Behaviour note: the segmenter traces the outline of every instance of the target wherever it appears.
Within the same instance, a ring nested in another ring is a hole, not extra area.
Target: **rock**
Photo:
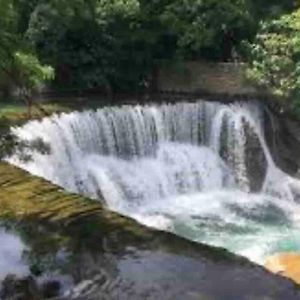
[[[260,141],[257,135],[250,126],[246,123],[245,125],[244,123],[246,141],[245,152],[245,158],[247,177],[249,181],[250,192],[261,192],[263,185],[267,172],[267,159],[266,157]]]
[[[268,258],[265,263],[265,267],[270,271],[274,273],[279,274],[283,276],[291,279],[297,283],[298,284],[300,284],[300,253],[280,253],[275,255]]]
[[[0,293],[0,299],[7,300],[12,300],[10,299],[17,300],[40,300],[42,299],[35,281],[31,276],[24,278],[18,278],[17,276],[13,275],[8,275],[4,280],[2,283],[2,287]]]
[[[44,300],[45,299],[51,298],[58,297],[60,293],[61,285],[59,281],[55,280],[51,280],[44,283],[41,288]]]
[[[60,299],[58,298],[54,298],[59,296],[61,287],[60,282],[56,280],[52,280],[44,282],[40,287],[35,278],[31,276],[23,277],[25,278],[20,278],[15,275],[8,275],[4,280],[1,285],[0,294],[0,300],[29,300]]]
[[[266,108],[265,121],[265,136],[268,147],[275,163],[280,169],[292,176],[297,176],[300,166],[300,122],[288,114],[282,114],[275,110]]]

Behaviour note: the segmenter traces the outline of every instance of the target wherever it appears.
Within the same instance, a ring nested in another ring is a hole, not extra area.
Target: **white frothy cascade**
[[[279,250],[294,250],[300,248],[300,240],[295,234],[299,227],[300,207],[297,203],[295,193],[300,194],[299,182],[285,174],[275,166],[264,138],[262,111],[257,103],[249,103],[226,105],[218,103],[200,101],[196,103],[181,103],[170,105],[130,106],[102,108],[95,111],[76,112],[58,115],[38,121],[32,121],[21,127],[13,129],[14,133],[23,140],[30,141],[41,139],[50,146],[50,154],[43,154],[36,150],[29,150],[30,161],[23,161],[15,155],[9,161],[70,191],[103,200],[109,208],[130,216],[147,225],[171,231],[194,240],[225,247],[234,252],[245,255],[258,262],[262,261],[264,256]],[[254,150],[256,155],[249,156]]]

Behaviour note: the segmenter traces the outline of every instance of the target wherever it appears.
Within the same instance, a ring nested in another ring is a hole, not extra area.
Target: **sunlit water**
[[[300,191],[300,186],[298,181],[285,174],[275,166],[266,144],[263,132],[263,119],[260,106],[256,103],[227,105],[201,101],[197,103],[181,103],[174,105],[130,106],[105,108],[94,111],[77,112],[58,115],[40,121],[33,121],[13,131],[22,139],[29,140],[41,139],[52,148],[49,154],[41,153],[36,150],[29,151],[32,160],[24,162],[16,156],[9,158],[9,161],[70,191],[82,194],[95,199],[104,199],[107,206],[111,209],[132,217],[146,225],[170,231],[193,240],[227,248],[232,252],[246,256],[255,262],[262,263],[267,255],[280,251],[300,250],[300,238],[298,233],[300,228],[300,206],[297,199]]]

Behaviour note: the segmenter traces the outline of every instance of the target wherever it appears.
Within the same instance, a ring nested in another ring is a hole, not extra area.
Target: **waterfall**
[[[22,140],[31,141],[42,139],[44,143],[50,146],[50,153],[40,153],[37,149],[25,150],[31,159],[24,161],[16,154],[7,160],[70,191],[100,200],[111,209],[132,217],[145,224],[170,231],[194,240],[225,247],[234,252],[245,255],[256,261],[261,261],[264,255],[285,247],[300,248],[300,239],[294,236],[299,224],[297,216],[300,208],[296,196],[300,194],[300,186],[297,180],[292,178],[277,168],[268,149],[263,132],[263,113],[259,103],[238,103],[227,105],[214,102],[200,101],[196,103],[185,103],[139,106],[106,107],[93,111],[76,112],[57,115],[38,121],[32,121],[21,127],[13,128],[13,132]]]

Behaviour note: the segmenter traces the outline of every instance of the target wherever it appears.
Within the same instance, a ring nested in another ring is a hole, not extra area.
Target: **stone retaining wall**
[[[213,63],[192,61],[194,62],[187,62],[183,63],[179,66],[170,66],[161,68],[158,72],[157,83],[157,90],[163,92],[178,92],[204,94],[225,94],[233,96],[236,95],[253,95],[258,94],[258,91],[247,83],[244,77],[245,64],[235,63]]]

